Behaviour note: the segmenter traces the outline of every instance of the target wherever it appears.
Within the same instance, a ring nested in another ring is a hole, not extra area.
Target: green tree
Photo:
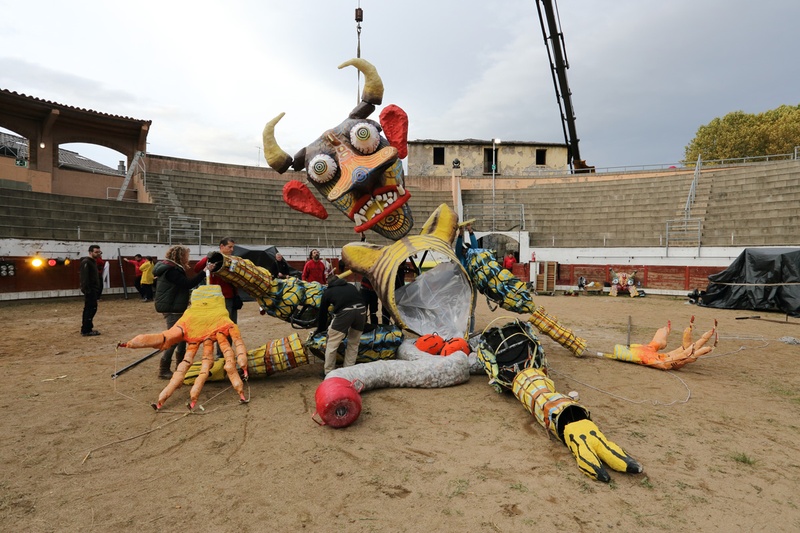
[[[800,105],[794,106],[783,105],[775,109],[757,114],[748,114],[741,111],[734,111],[721,118],[715,118],[709,123],[699,127],[694,138],[685,148],[684,164],[693,164],[700,155],[705,160],[753,157],[792,153],[796,146],[800,146]]]

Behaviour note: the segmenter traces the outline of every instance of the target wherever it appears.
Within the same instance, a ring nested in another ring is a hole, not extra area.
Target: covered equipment
[[[703,306],[724,309],[734,309],[782,312],[789,316],[796,317],[800,316],[800,248],[746,248],[726,270],[708,277],[709,284],[705,293],[698,303]]]

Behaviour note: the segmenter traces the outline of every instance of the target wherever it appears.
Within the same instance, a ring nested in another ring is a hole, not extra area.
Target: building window
[[[483,174],[492,174],[492,165],[494,160],[495,168],[495,174],[500,174],[499,147],[495,147],[494,154],[494,158],[493,160],[492,148],[484,148],[484,155]]]
[[[536,165],[541,166],[545,166],[546,164],[546,158],[547,150],[545,149],[536,149]]]
[[[433,165],[445,165],[445,147],[433,147]]]

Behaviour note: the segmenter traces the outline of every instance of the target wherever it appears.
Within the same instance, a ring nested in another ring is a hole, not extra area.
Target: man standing
[[[102,253],[99,245],[90,245],[88,249],[89,255],[81,259],[80,266],[80,288],[85,298],[82,317],[81,336],[95,336],[100,335],[99,331],[94,330],[93,319],[96,313],[98,306],[98,299],[102,289],[102,284],[96,260],[101,257]]]
[[[146,299],[141,287],[142,272],[140,268],[146,261],[141,254],[136,254],[133,260],[125,258],[124,257],[124,261],[133,264],[135,269],[135,278],[134,285],[142,300]]]
[[[317,282],[324,285],[325,283],[325,273],[326,267],[324,262],[320,260],[320,254],[318,250],[313,249],[310,254],[308,259],[304,266],[302,274],[302,280],[309,282]]]
[[[327,280],[328,284],[322,295],[316,333],[324,332],[327,326],[327,340],[325,355],[324,376],[335,369],[338,348],[346,337],[347,343],[343,367],[355,365],[361,334],[365,328],[366,320],[366,306],[357,288],[334,274],[330,274]],[[328,310],[331,305],[333,318],[329,326],[327,325],[328,315]]]

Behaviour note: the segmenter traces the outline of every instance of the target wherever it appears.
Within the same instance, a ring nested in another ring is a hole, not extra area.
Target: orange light
[[[65,258],[63,264],[66,266],[70,264],[71,260],[69,258]]]
[[[39,268],[43,266],[44,262],[40,257],[36,257],[32,259],[31,263],[34,268]]]

